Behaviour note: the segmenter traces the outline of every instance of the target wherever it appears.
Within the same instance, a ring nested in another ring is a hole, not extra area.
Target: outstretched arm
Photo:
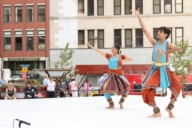
[[[125,56],[125,59],[121,61],[125,62],[128,62],[134,60],[132,58]]]
[[[89,41],[86,45],[91,48],[100,53],[101,55],[106,56],[106,53],[96,48],[89,44]]]
[[[150,35],[150,34],[146,28],[146,27],[143,21],[139,12],[139,8],[138,10],[130,10],[136,14],[134,15],[137,15],[139,21],[143,31],[150,42],[154,47],[157,41]]]

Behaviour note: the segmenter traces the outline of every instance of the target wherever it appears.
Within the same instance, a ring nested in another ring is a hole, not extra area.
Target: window
[[[26,40],[26,47],[27,51],[31,51],[34,50],[34,38],[32,37],[27,37]]]
[[[153,37],[156,41],[160,40],[157,38],[157,34],[159,30],[159,28],[153,28]],[[172,28],[169,28],[171,32],[167,40],[168,42],[172,43]]]
[[[132,10],[132,0],[125,0],[125,14],[128,15],[133,13],[129,10]]]
[[[11,31],[4,31],[4,51],[11,51]]]
[[[175,28],[175,35],[176,41],[180,42],[181,40],[183,43],[182,37],[183,39],[183,28],[181,27],[177,27],[179,28]]]
[[[98,8],[97,6],[98,10],[98,16],[104,15],[104,0],[97,0],[97,4]]]
[[[4,7],[4,21],[5,23],[10,22],[11,22],[11,7]]]
[[[41,22],[45,21],[45,5],[39,5],[38,8],[38,21]]]
[[[39,36],[38,39],[38,49],[41,50],[45,50],[45,36]]]
[[[125,32],[125,47],[132,47],[132,30],[130,29],[126,29]]]
[[[34,34],[34,31],[32,30],[28,31],[26,33],[27,36],[26,41],[26,47],[27,51],[31,51],[34,50],[34,36],[33,38]]]
[[[26,14],[27,16],[26,17],[26,21],[29,22],[33,22],[33,6],[27,6],[27,10]]]
[[[114,32],[114,44],[119,44],[121,47],[121,29],[115,29]]]
[[[164,0],[164,12],[167,13],[172,13],[172,0]]]
[[[84,0],[78,0],[78,12],[80,13],[84,13]]]
[[[94,0],[88,0],[88,16],[93,16],[94,14]]]
[[[45,33],[46,35],[45,30],[38,30],[38,49],[41,50],[45,50],[45,43],[46,45],[45,38]]]
[[[94,46],[94,30],[88,30],[88,40],[91,45]]]
[[[161,0],[153,0],[153,13],[156,14],[160,14],[161,12]]]
[[[104,30],[98,30],[98,48],[104,48]]]
[[[22,7],[21,6],[17,6],[16,8],[15,6],[15,22],[22,22]]]
[[[136,35],[135,33],[136,37],[136,47],[143,47],[143,33],[142,29],[136,29]]]
[[[78,45],[82,45],[85,44],[85,41],[84,36],[85,38],[84,34],[84,30],[79,30],[78,33]]]
[[[4,37],[4,51],[11,51],[11,37]]]
[[[15,37],[15,50],[17,51],[21,51],[22,49],[22,37]]]
[[[135,9],[137,10],[139,7],[140,14],[143,14],[143,0],[136,0],[135,3]]]
[[[183,0],[175,0],[175,12],[178,13],[182,13],[183,11]]]
[[[114,15],[121,15],[121,0],[114,0]]]

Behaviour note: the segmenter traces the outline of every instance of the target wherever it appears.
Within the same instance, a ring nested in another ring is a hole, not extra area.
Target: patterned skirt
[[[120,94],[124,95],[127,94],[130,88],[130,84],[129,83],[125,77],[126,76],[120,75],[115,74],[117,73],[112,73],[107,77],[106,78],[101,87],[101,94],[103,94],[107,93],[112,94],[117,93],[115,94]]]

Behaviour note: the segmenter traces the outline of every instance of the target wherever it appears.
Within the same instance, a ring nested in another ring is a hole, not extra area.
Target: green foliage
[[[73,68],[72,63],[73,62],[69,61],[73,56],[74,52],[74,50],[70,50],[68,49],[69,45],[69,43],[67,43],[64,49],[60,51],[60,60],[56,62],[53,62],[55,68]]]
[[[190,49],[188,48],[189,44],[189,41],[187,40],[184,41],[184,40],[179,41],[181,42],[175,41],[175,45],[180,46],[182,50],[173,54],[173,56],[171,57],[173,68],[175,69],[175,73],[178,75],[181,75],[183,79],[184,77],[185,79],[186,73],[185,69],[188,69],[190,65],[192,62],[192,49]]]

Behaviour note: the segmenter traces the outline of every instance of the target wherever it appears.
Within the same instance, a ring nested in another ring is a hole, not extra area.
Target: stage
[[[172,119],[168,118],[168,114],[166,113],[164,109],[167,105],[169,101],[170,96],[164,97],[157,97],[156,99],[157,103],[161,109],[162,114],[162,118],[147,118],[148,115],[152,114],[152,109],[142,102],[141,96],[129,96],[126,100],[124,104],[124,109],[119,109],[118,102],[120,98],[119,96],[113,96],[116,108],[112,110],[106,109],[104,108],[108,105],[104,97],[90,97],[68,98],[42,99],[26,100],[0,100],[0,128],[12,128],[12,122],[14,119],[18,119],[26,121],[31,123],[31,127],[23,124],[21,128],[171,128],[169,127],[176,128],[188,128],[192,127],[191,118],[192,102],[192,98],[186,98],[184,99],[180,96],[178,100],[175,104],[175,108],[173,111],[176,117],[177,118]],[[18,123],[16,120],[15,124],[15,128],[18,128]]]

